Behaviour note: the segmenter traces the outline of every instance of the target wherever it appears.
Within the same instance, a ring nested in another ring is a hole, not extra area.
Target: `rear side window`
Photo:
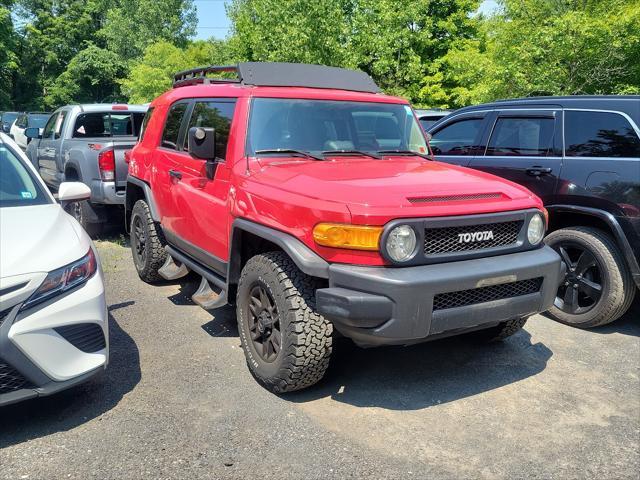
[[[529,117],[531,118],[498,118],[491,136],[486,153],[489,156],[546,156],[552,152],[555,118]]]
[[[623,116],[616,113],[584,111],[565,111],[565,155],[572,157],[640,157],[640,140],[629,121]]]
[[[195,102],[189,125],[189,129],[193,127],[211,127],[215,129],[216,135],[216,156],[222,159],[226,159],[226,154],[229,134],[235,108],[235,101],[215,101],[199,102]]]
[[[168,114],[163,133],[161,146],[169,149],[178,150],[178,142],[182,121],[187,108],[187,103],[180,103],[172,106]]]
[[[147,126],[150,120],[154,110],[154,107],[150,107],[144,116],[144,117],[141,124],[140,131],[139,139],[142,140],[144,136]]]
[[[433,134],[430,143],[432,150],[435,155],[474,155],[477,147],[476,142],[483,119],[476,118],[457,121],[457,122],[447,125]]]
[[[75,123],[73,136],[77,138],[81,138],[136,136],[140,128],[144,114],[140,112],[123,113],[103,112],[92,112],[79,115]]]

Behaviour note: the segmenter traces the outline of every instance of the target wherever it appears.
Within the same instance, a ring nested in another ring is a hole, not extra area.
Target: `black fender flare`
[[[149,207],[152,218],[155,222],[160,222],[161,219],[159,210],[155,201],[153,193],[148,183],[138,178],[128,175],[127,180],[127,184],[132,184],[138,186],[143,191],[145,199]],[[125,206],[128,212],[133,208],[133,204],[131,201],[130,189],[127,188]]]
[[[310,276],[325,279],[329,279],[329,264],[302,242],[293,236],[282,231],[261,225],[245,219],[238,218],[233,221],[231,230],[229,259],[227,279],[228,283],[235,284],[239,279],[242,267],[241,262],[242,232],[247,232],[277,245],[289,256],[301,271]]]
[[[640,288],[640,267],[627,237],[618,221],[614,215],[607,211],[596,208],[572,205],[555,204],[557,205],[549,205],[545,206],[551,215],[556,212],[579,213],[595,217],[604,222],[610,227],[617,245],[620,247],[630,269],[636,285]]]

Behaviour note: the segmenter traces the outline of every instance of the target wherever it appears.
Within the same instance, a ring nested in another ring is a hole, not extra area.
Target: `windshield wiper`
[[[316,160],[322,161],[324,158],[306,151],[293,149],[288,149],[285,148],[281,149],[268,149],[256,150],[255,153],[256,155],[267,154],[290,154],[299,155]]]
[[[431,157],[429,155],[409,150],[403,150],[397,149],[399,150],[380,150],[376,153],[383,154],[408,155],[413,155],[418,156],[425,159],[431,160]]]
[[[324,155],[360,155],[369,157],[377,159],[381,159],[382,157],[372,152],[357,150],[340,149],[342,150],[330,150],[321,152]]]

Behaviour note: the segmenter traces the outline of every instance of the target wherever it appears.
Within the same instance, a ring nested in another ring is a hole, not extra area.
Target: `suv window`
[[[483,119],[479,118],[472,118],[470,119],[463,119],[447,125],[433,134],[430,143],[434,155],[475,155],[476,141]]]
[[[510,118],[499,118],[496,122],[488,144],[486,155],[491,156],[547,156],[552,150],[555,118],[532,117]]]
[[[139,112],[134,113],[91,112],[79,115],[75,123],[73,136],[77,138],[88,137],[135,136],[140,127],[144,114]]]
[[[226,152],[230,128],[235,108],[235,101],[197,101],[194,106],[188,128],[197,127],[211,127],[215,129],[216,135],[216,156],[221,159],[226,159]]]
[[[161,147],[178,150],[178,142],[182,121],[187,108],[188,104],[183,102],[173,105],[170,110],[167,117],[163,133]]]
[[[565,155],[573,157],[583,156],[590,157],[640,157],[640,139],[627,119],[623,116],[617,113],[585,111],[573,111],[567,110],[565,114]]]
[[[154,107],[150,107],[144,115],[140,129],[139,139],[142,140],[144,136],[148,123],[150,120],[154,110]]]

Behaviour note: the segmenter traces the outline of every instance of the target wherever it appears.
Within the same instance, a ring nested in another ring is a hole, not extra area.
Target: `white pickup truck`
[[[25,129],[25,135],[32,139],[26,150],[27,155],[47,185],[54,191],[63,181],[80,181],[91,188],[91,200],[72,204],[67,211],[92,235],[98,234],[103,225],[123,211],[128,168],[123,154],[135,145],[141,130],[147,107],[141,105],[93,104],[89,105],[73,105],[62,107],[54,112],[42,131],[35,128]]]

